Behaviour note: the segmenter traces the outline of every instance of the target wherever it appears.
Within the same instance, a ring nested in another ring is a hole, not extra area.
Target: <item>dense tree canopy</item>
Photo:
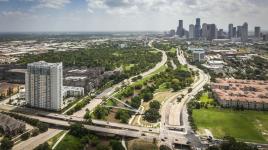
[[[155,64],[161,60],[161,53],[156,52],[152,52],[153,50],[144,47],[128,48],[121,49],[117,47],[114,47],[112,43],[108,44],[104,44],[96,45],[94,47],[73,51],[55,52],[51,51],[47,53],[35,55],[28,54],[20,58],[19,63],[25,64],[42,60],[49,62],[63,62],[63,65],[67,67],[75,67],[73,66],[80,67],[84,66],[87,67],[105,67],[106,70],[113,70],[120,67],[124,68],[124,73],[128,76],[137,74],[143,72],[152,68]]]

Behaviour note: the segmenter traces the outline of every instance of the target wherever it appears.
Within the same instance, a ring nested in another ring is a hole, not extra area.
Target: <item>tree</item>
[[[81,139],[81,143],[84,145],[89,144],[90,140],[90,137],[88,136],[83,136]]]
[[[161,116],[158,111],[157,109],[152,108],[148,110],[144,113],[144,119],[148,121],[149,122],[157,122],[159,118],[160,120]]]
[[[119,110],[118,112],[117,110],[115,117],[116,119],[120,119],[122,123],[127,123],[130,117],[130,116],[128,112],[129,111],[123,110]]]
[[[48,143],[46,142],[42,144],[41,144],[37,147],[33,150],[51,150],[51,149]]]
[[[39,134],[39,130],[40,129],[37,128],[33,129],[32,134],[32,136],[37,136]]]
[[[190,88],[188,89],[188,93],[192,92],[192,90],[194,89]]]
[[[220,145],[219,147],[215,146],[209,147],[208,150],[256,150],[258,149],[254,146],[247,145],[246,143],[242,142],[237,142],[235,139],[235,138],[227,136],[228,137],[224,137],[224,139],[222,140],[224,140]]]
[[[1,142],[0,149],[3,150],[10,150],[13,146],[14,143],[13,142],[10,138],[6,137],[4,137]]]
[[[98,144],[96,147],[97,150],[110,150],[109,146],[101,144]]]
[[[171,86],[171,87],[174,91],[178,91],[181,87],[180,86],[180,80],[176,79],[172,79]]]
[[[153,94],[151,92],[147,92],[143,94],[143,98],[145,102],[147,102],[153,98]]]
[[[131,102],[130,105],[135,108],[139,108],[141,104],[141,98],[138,96],[133,96],[135,97],[131,98]]]
[[[87,124],[92,124],[92,118],[89,111],[88,110],[84,116],[84,120],[85,119]]]
[[[168,146],[164,145],[161,145],[159,149],[160,150],[171,150]]]
[[[21,140],[23,141],[27,140],[30,136],[30,133],[28,132],[25,133],[21,135]]]
[[[38,127],[40,132],[42,133],[47,131],[48,129],[48,124],[44,123],[39,121],[36,126]]]
[[[150,108],[153,108],[159,110],[161,105],[159,101],[153,100],[155,101],[153,101],[149,103]]]
[[[70,127],[70,132],[69,133],[74,136],[79,137],[81,137],[87,134],[88,132],[86,128],[81,124],[79,123],[74,123],[76,124],[72,124]]]
[[[92,146],[95,146],[99,144],[100,142],[99,138],[96,136],[92,136],[91,138],[91,142],[90,140]]]
[[[137,84],[133,87],[137,90],[143,89],[142,88],[143,86],[140,82],[139,84]]]
[[[107,116],[108,115],[108,111],[107,108],[106,108],[99,106],[95,109],[94,114],[97,119],[104,119],[106,115]]]
[[[120,141],[116,140],[111,140],[110,143],[111,147],[112,145],[112,150],[124,150],[124,148],[121,143]]]

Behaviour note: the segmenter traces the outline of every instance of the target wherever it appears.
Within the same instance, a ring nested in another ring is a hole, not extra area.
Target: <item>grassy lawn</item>
[[[48,143],[51,147],[52,149],[53,146],[62,135],[66,132],[68,131],[62,131],[59,133],[58,134],[47,141]]]
[[[236,138],[243,141],[247,141],[264,143],[268,143],[268,112],[264,112],[252,111],[249,110],[245,111],[234,111],[230,109],[222,109],[211,108],[207,109],[193,109],[193,115],[194,121],[197,126],[199,132],[204,132],[204,129],[209,129],[213,134],[217,138],[221,138],[228,135]]]
[[[185,65],[179,65],[178,68],[183,71],[189,71],[188,67]]]
[[[212,98],[209,98],[208,93],[209,92],[204,92],[200,98],[200,101],[206,103],[210,103],[214,101]]]
[[[131,64],[124,66],[126,71],[132,70],[130,69],[136,65],[134,64]]]
[[[177,49],[178,48],[174,48],[174,47],[169,50],[171,51],[169,52],[176,53]]]
[[[169,90],[167,86],[167,85],[166,81],[165,83],[161,84],[157,90],[155,91],[158,92],[164,92]]]
[[[132,84],[134,86],[138,84],[142,84],[148,80],[154,75],[159,74],[157,73],[163,72],[168,68],[166,67],[168,66],[164,65],[162,66],[158,69],[145,77],[144,78],[139,80]]]
[[[83,149],[83,145],[81,145],[80,140],[80,139],[69,134],[67,134],[64,138],[58,145],[55,149],[56,150],[78,150]]]
[[[138,140],[130,140],[132,141],[128,141],[127,144],[128,150],[158,150],[158,147],[156,146],[157,145],[146,141]]]

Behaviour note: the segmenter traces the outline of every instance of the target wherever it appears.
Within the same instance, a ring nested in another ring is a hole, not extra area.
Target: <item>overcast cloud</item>
[[[179,19],[183,19],[185,28],[188,29],[188,25],[191,23],[195,23],[195,17],[201,17],[201,23],[215,23],[220,28],[227,29],[228,24],[232,23],[235,25],[239,25],[245,22],[249,23],[250,30],[253,30],[254,26],[259,25],[264,29],[268,29],[268,21],[267,17],[268,11],[268,0],[0,0],[0,32],[15,31],[143,31],[141,30],[159,31],[168,30],[172,28],[176,28]]]

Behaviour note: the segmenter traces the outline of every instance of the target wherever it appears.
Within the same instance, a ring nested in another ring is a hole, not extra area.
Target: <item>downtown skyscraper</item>
[[[196,18],[195,31],[195,38],[198,39],[199,39],[201,34],[200,35],[201,31],[201,22],[200,18]]]
[[[229,24],[228,29],[228,37],[230,40],[233,36],[233,30],[234,32],[233,28],[233,24]]]
[[[189,27],[189,39],[194,39],[195,35],[195,26],[192,24],[190,24]]]
[[[258,26],[254,28],[254,34],[255,38],[260,38],[261,36],[261,28]]]
[[[183,37],[184,35],[183,21],[184,20],[179,20],[179,27],[178,25],[176,33],[179,37]]]
[[[241,41],[243,42],[247,42],[248,40],[248,23],[246,22],[242,25],[241,34]]]

